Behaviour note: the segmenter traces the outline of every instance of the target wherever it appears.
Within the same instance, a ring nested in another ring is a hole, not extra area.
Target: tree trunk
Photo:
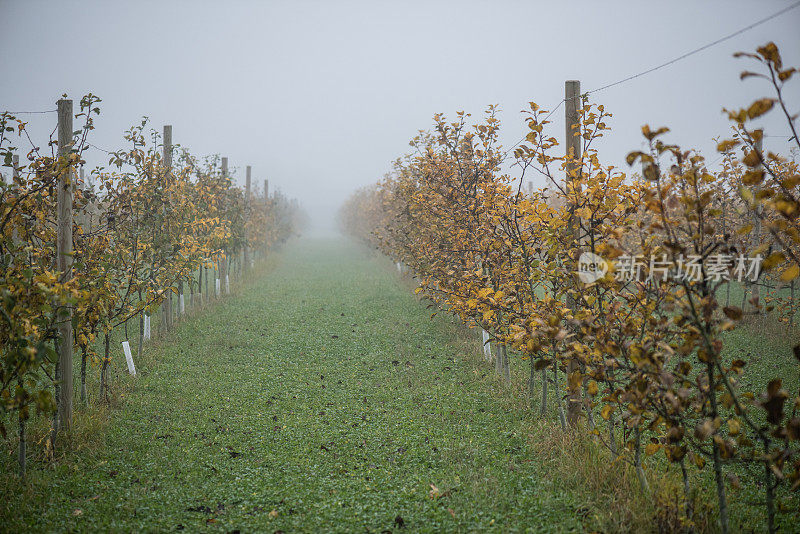
[[[18,458],[20,479],[25,480],[26,472],[26,435],[25,420],[20,413],[19,420],[19,451]]]
[[[595,424],[593,416],[593,412],[591,404],[591,398],[587,392],[588,385],[584,384],[583,388],[584,398],[583,406],[587,417],[587,421],[589,425],[589,429],[593,431],[595,428]]]
[[[142,311],[139,318],[139,331],[138,338],[137,355],[137,359],[140,360],[142,356],[143,351],[144,335],[144,312]]]
[[[634,464],[636,472],[642,491],[649,494],[649,485],[646,479],[641,460],[641,435],[640,428],[638,425],[633,432],[635,432],[634,455]]]
[[[579,420],[582,403],[580,386],[575,387],[571,384],[575,382],[569,378],[574,374],[579,372],[579,368],[578,363],[571,358],[568,362],[566,372],[568,396],[567,415],[567,420],[570,427],[574,427],[577,426]]]
[[[554,364],[554,387],[557,395],[559,420],[562,428],[562,430],[566,431],[567,425],[566,416],[563,404],[563,400],[558,380],[558,371],[557,364]]]
[[[685,463],[685,458],[682,458],[680,462],[682,474],[684,497],[684,503],[686,516],[689,521],[693,521],[693,503],[687,469]],[[694,532],[694,528],[692,527],[689,532]]]
[[[104,356],[101,367],[100,395],[103,400],[107,402],[108,401],[107,390],[107,370],[110,359],[110,337],[107,331],[104,338]]]
[[[87,358],[87,349],[83,346],[81,357],[81,365],[80,374],[81,386],[80,390],[81,400],[82,403],[87,404],[86,372]]]
[[[173,328],[174,324],[173,301],[173,293],[171,287],[168,291],[168,296],[166,304],[167,304],[166,308],[167,312],[167,327],[170,332]]]
[[[725,305],[727,308],[730,304],[730,281],[729,279],[726,283],[726,301]]]
[[[26,439],[26,434],[25,419],[23,415],[22,407],[20,406],[18,411],[19,421],[19,449],[18,453],[19,475],[20,479],[24,482],[26,474],[26,448],[27,444]],[[22,387],[22,381],[20,378],[18,381],[20,388]]]
[[[50,453],[54,455],[56,438],[59,428],[59,413],[60,391],[60,369],[59,360],[56,358],[54,373],[54,397],[56,404],[56,409],[53,414],[50,437],[49,439],[50,443]],[[59,354],[58,342],[55,343],[56,354]]]
[[[546,415],[548,396],[548,386],[547,369],[543,368],[541,371],[542,389],[541,401],[540,410],[540,415],[542,416]]]
[[[774,488],[772,480],[772,471],[770,467],[770,460],[765,458],[765,488],[766,500],[767,518],[768,532],[771,534],[776,532],[775,523],[775,503]],[[769,453],[769,442],[767,439],[764,443],[764,451],[765,457],[768,457]]]
[[[744,312],[746,310],[745,305],[746,305],[747,297],[748,286],[749,282],[746,282],[746,283],[742,285],[742,289],[743,293],[742,297],[741,308]]]
[[[533,411],[535,410],[535,369],[534,360],[532,356],[530,356],[529,361],[530,365],[529,384],[529,394],[530,410]]]
[[[184,288],[183,278],[178,281],[178,291],[176,316],[178,320],[180,319],[185,310],[180,308],[183,302]]]
[[[617,447],[616,443],[615,426],[615,417],[613,411],[609,417],[608,423],[609,435],[609,447],[615,459],[618,455]]]
[[[717,443],[712,438],[711,442],[712,448],[713,465],[719,509],[719,513],[720,525],[722,534],[726,534],[730,533],[729,526],[728,509],[725,484],[722,469],[722,463]],[[716,419],[718,415],[718,410],[715,386],[714,370],[714,366],[713,362],[707,362],[707,375],[709,382],[709,397],[711,408],[711,412],[710,416],[712,421]]]
[[[161,332],[162,336],[166,334],[169,330],[169,320],[168,303],[168,299],[163,297],[162,303],[160,307],[161,323]]]
[[[501,346],[502,354],[502,365],[503,375],[506,381],[510,382],[510,369],[509,358],[507,352],[507,346],[504,342]]]

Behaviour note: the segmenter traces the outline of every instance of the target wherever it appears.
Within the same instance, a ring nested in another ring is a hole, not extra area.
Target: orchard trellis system
[[[59,431],[69,429],[73,419],[73,351],[80,351],[80,401],[87,402],[87,364],[94,363],[100,372],[100,402],[108,399],[108,365],[112,358],[111,337],[113,330],[124,328],[123,352],[132,375],[146,340],[151,338],[150,315],[160,310],[162,334],[172,330],[187,310],[183,292],[189,291],[189,308],[198,307],[230,291],[230,276],[241,277],[259,257],[294,233],[298,218],[297,204],[279,194],[269,195],[267,179],[258,198],[251,192],[251,168],[247,165],[244,191],[233,185],[227,158],[207,157],[201,161],[172,143],[172,126],[164,126],[162,136],[147,130],[147,120],[125,132],[129,149],[108,152],[87,142],[98,111],[99,98],[90,94],[81,100],[79,113],[74,114],[72,100],[58,100],[58,138],[49,142],[49,155],[33,144],[18,113],[0,112],[0,161],[11,171],[11,181],[1,183],[0,242],[0,347],[0,432],[6,436],[7,414],[16,414],[18,421],[20,477],[26,474],[26,424],[33,408],[53,418],[46,451],[52,456]],[[109,168],[98,168],[85,180],[82,155],[91,146],[109,154]],[[31,148],[23,165],[11,138],[30,140]],[[136,359],[130,350],[129,328],[135,327]],[[73,128],[74,117],[84,121],[79,131]]]
[[[498,147],[499,122],[492,107],[484,120],[471,126],[463,112],[452,122],[437,114],[434,130],[412,140],[413,153],[397,161],[393,172],[375,186],[357,192],[339,214],[344,228],[391,256],[401,271],[408,267],[420,283],[417,291],[470,326],[481,328],[486,359],[494,359],[498,374],[508,380],[510,347],[530,364],[530,405],[546,413],[550,385],[554,386],[557,416],[565,432],[583,430],[608,449],[613,459],[633,466],[643,491],[651,493],[643,459],[661,453],[680,469],[683,485],[680,523],[690,532],[695,528],[697,493],[690,471],[710,465],[722,532],[730,531],[727,488],[742,476],[758,478],[768,531],[774,532],[779,511],[796,512],[800,477],[800,391],[786,391],[781,377],[772,377],[764,391],[748,391],[742,384],[749,362],[725,357],[722,350],[727,333],[736,328],[744,315],[772,314],[788,324],[795,313],[794,281],[800,273],[800,175],[797,160],[762,150],[763,131],[751,122],[769,112],[782,114],[793,137],[791,146],[799,148],[795,116],[789,112],[784,90],[798,69],[785,67],[775,44],[770,43],[745,56],[760,67],[759,73],[745,72],[741,77],[765,79],[775,94],[728,113],[735,135],[717,144],[723,169],[714,173],[699,154],[661,141],[668,129],[641,128],[650,150],[629,153],[628,165],[641,164],[641,174],[626,176],[620,169],[602,164],[594,141],[607,133],[610,114],[602,105],[590,104],[576,81],[566,81],[564,98],[566,127],[564,156],[553,154],[559,141],[547,132],[549,113],[532,102],[526,116],[528,135],[513,150],[516,178],[500,172],[507,154]],[[757,283],[744,283],[741,307],[730,302],[731,276],[734,258],[763,259]],[[578,277],[580,256],[588,251],[607,260],[608,272],[587,283]],[[638,276],[619,277],[623,257],[645,257]],[[522,190],[529,172],[544,176],[548,187],[537,191]],[[677,276],[677,266],[694,257],[699,278]],[[673,276],[658,276],[648,258],[665,259]],[[713,276],[719,256],[732,261],[719,277]],[[533,398],[537,372],[541,375],[541,399]],[[800,360],[800,345],[793,353]]]

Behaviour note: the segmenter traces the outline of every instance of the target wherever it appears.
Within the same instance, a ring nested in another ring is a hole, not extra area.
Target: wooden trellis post
[[[72,277],[73,250],[72,239],[73,209],[72,210],[74,181],[71,166],[68,161],[73,141],[73,101],[61,98],[58,102],[58,165],[59,173],[57,187],[57,266],[61,282],[66,284]],[[73,386],[73,345],[72,308],[66,307],[59,323],[58,356],[58,411],[55,428],[56,433],[59,429],[69,430],[72,418]]]
[[[264,207],[269,203],[269,180],[264,180]],[[267,251],[267,239],[269,236],[269,226],[264,226],[264,255]],[[269,225],[269,222],[265,223]]]
[[[570,192],[569,182],[578,176],[571,176],[580,172],[580,163],[582,138],[580,134],[580,82],[576,80],[567,80],[565,84],[566,157],[569,164],[566,169],[567,174],[565,184],[568,194],[568,202],[572,202],[571,197],[575,194]],[[581,409],[581,393],[580,384],[571,377],[580,372],[579,365],[571,358],[567,365],[567,378],[568,392],[567,421],[570,426],[577,425]],[[577,266],[580,251],[577,247],[580,237],[580,226],[578,218],[574,214],[576,207],[573,202],[569,207],[570,213],[569,227],[575,247],[575,265]],[[568,296],[567,301],[568,306],[575,310],[575,303],[573,298]]]
[[[228,292],[228,252],[227,248],[223,248],[223,254],[219,262],[219,271],[220,289],[218,290],[218,294],[222,294],[222,287],[223,285],[226,293]],[[227,179],[228,175],[228,157],[222,157],[222,177]],[[224,202],[223,204],[223,210],[225,209]]]
[[[761,241],[762,223],[761,219],[763,208],[759,203],[753,214],[753,233],[752,237],[753,241],[752,245],[753,249],[760,247]],[[754,304],[753,308],[755,313],[760,314],[761,310],[759,279],[751,282],[751,300]],[[760,158],[763,153],[762,137],[755,140],[754,147]],[[754,192],[758,191],[759,187],[755,186]],[[758,168],[764,168],[761,163]]]
[[[166,174],[164,186],[168,189],[171,185],[168,181],[172,165],[172,125],[164,125],[163,130],[163,161]],[[164,319],[167,332],[173,328],[173,310],[172,291],[170,290],[162,305],[162,311]],[[169,217],[169,209],[165,209],[165,216]],[[167,231],[169,231],[169,224],[166,223]],[[170,200],[171,194],[166,198]]]
[[[246,168],[246,177],[245,200],[245,212],[244,235],[244,246],[243,250],[244,262],[244,270],[247,271],[250,266],[250,261],[249,246],[247,228],[247,221],[249,220],[250,210],[251,177],[251,167],[249,164]]]

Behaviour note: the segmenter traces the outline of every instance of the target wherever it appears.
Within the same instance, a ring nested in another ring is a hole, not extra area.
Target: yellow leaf
[[[735,435],[739,434],[741,426],[738,420],[736,419],[729,419],[728,422],[729,432],[730,434],[735,436]]]
[[[741,141],[730,139],[720,142],[717,146],[717,152],[726,152],[741,143],[739,142]]]
[[[746,154],[742,161],[746,165],[749,167],[754,167],[758,165],[761,161],[760,156],[758,152],[753,150]]]
[[[763,169],[754,169],[746,172],[742,178],[742,183],[751,186],[760,184],[764,179],[765,173]]]
[[[733,320],[740,320],[742,317],[742,311],[740,308],[733,306],[727,306],[723,308],[723,311],[727,317]]]
[[[694,462],[700,470],[701,469],[702,469],[706,463],[704,458],[699,454],[694,453]]]
[[[661,447],[659,444],[650,442],[646,445],[645,449],[645,453],[647,456],[651,456],[657,452],[660,448]]]
[[[772,108],[775,103],[775,99],[769,98],[762,98],[752,103],[748,109],[747,114],[750,119],[754,119],[768,112]]]
[[[780,279],[785,282],[792,281],[800,275],[800,268],[797,264],[793,264],[780,275]]]

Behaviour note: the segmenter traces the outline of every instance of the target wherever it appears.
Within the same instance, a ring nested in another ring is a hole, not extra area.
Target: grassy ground
[[[512,360],[512,383],[501,383],[480,356],[478,337],[441,313],[431,320],[430,313],[411,293],[409,283],[400,283],[389,262],[343,241],[305,240],[291,245],[245,289],[184,321],[176,332],[148,346],[136,380],[125,377],[123,358],[114,360],[113,406],[80,409],[75,431],[55,464],[43,462],[32,445],[29,485],[21,489],[14,476],[14,442],[11,438],[0,461],[0,531],[114,530],[119,531],[384,531],[650,531],[675,525],[667,498],[678,491],[678,471],[653,457],[647,463],[651,486],[658,488],[659,506],[641,492],[631,467],[619,462],[612,468],[607,451],[583,435],[579,439],[559,431],[552,404],[544,419],[528,411],[527,362]],[[745,356],[753,363],[745,385],[760,386],[777,373],[796,388],[798,367],[790,353],[796,337],[765,319],[752,318],[725,339],[727,357]],[[758,486],[746,484],[730,494],[736,531],[763,531],[762,510],[745,504],[761,498]],[[43,423],[32,434],[44,435]]]
[[[498,386],[489,372],[456,335],[460,330],[446,317],[430,321],[428,312],[396,279],[383,261],[340,241],[305,241],[289,246],[275,271],[255,282],[247,290],[184,322],[170,338],[150,348],[134,387],[127,388],[120,408],[94,415],[99,422],[80,431],[90,435],[53,467],[33,460],[28,489],[21,490],[11,482],[12,457],[5,455],[0,530],[76,530],[157,531],[206,529],[224,531],[414,531],[533,530],[562,531],[581,530],[595,520],[593,508],[537,461],[529,417],[505,395],[495,396]]]

